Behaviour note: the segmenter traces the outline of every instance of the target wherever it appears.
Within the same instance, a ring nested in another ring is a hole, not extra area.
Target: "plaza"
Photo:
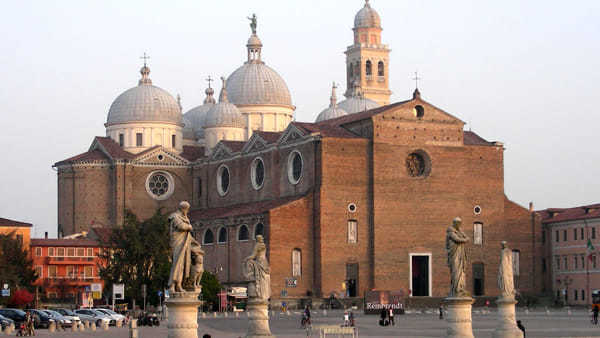
[[[520,308],[517,313],[517,319],[522,321],[526,328],[527,337],[600,337],[600,326],[594,326],[590,321],[590,316],[587,311],[582,309],[572,310],[570,316],[566,309],[556,310],[550,310],[549,314],[543,309],[537,309],[526,313]],[[444,337],[446,332],[446,321],[438,318],[437,310],[425,310],[396,316],[396,326],[382,327],[378,325],[378,316],[355,313],[356,326],[360,337]],[[230,314],[225,318],[221,312],[215,319],[214,314],[208,314],[205,319],[200,316],[198,322],[199,326],[198,333],[199,337],[207,333],[214,337],[232,338],[245,336],[246,330],[248,324],[246,314],[241,312],[238,318]],[[278,337],[307,337],[307,332],[300,328],[301,312],[292,310],[289,314],[279,313],[271,316],[270,324],[273,334]],[[496,314],[493,308],[487,314],[476,308],[473,312],[473,332],[475,336],[484,338],[491,337],[496,324]],[[109,331],[60,332],[50,333],[46,330],[39,330],[35,333],[39,336],[74,337],[84,337],[88,336],[99,337],[124,338],[129,337],[128,328],[115,328],[111,327]],[[312,337],[318,337],[319,333],[316,327],[323,325],[341,325],[344,312],[338,311],[328,311],[326,315],[320,310],[312,312],[313,322]],[[167,337],[166,321],[162,321],[160,327],[138,327],[138,335],[141,338]]]

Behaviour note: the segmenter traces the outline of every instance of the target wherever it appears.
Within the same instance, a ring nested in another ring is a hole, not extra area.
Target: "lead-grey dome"
[[[368,110],[379,107],[381,106],[378,103],[370,99],[359,96],[353,96],[338,103],[338,107],[344,109],[347,113],[351,114]]]
[[[110,107],[107,119],[107,125],[117,124],[131,122],[161,122],[177,124],[182,124],[182,116],[180,107],[174,97],[166,91],[158,87],[154,86],[148,76],[150,71],[148,67],[145,66],[141,68],[142,78],[139,82],[139,85],[124,92],[115,99]]]
[[[183,130],[183,138],[186,139],[195,140],[196,138],[196,132],[191,121],[183,116],[182,120],[184,125]]]
[[[239,109],[233,104],[228,101],[228,95],[226,82],[224,78],[222,78],[224,83],[219,99],[219,103],[215,104],[207,113],[204,123],[204,128],[230,127],[241,128],[245,128],[245,121]]]
[[[230,101],[237,105],[243,105],[247,104],[251,105],[270,104],[283,105],[292,106],[291,96],[288,88],[285,82],[277,72],[268,66],[261,62],[251,62],[245,64],[233,72],[227,80],[227,89]]]
[[[214,106],[216,102],[213,96],[214,90],[210,87],[205,90],[206,95],[207,95],[202,105],[195,107],[191,109],[183,115],[184,119],[188,119],[191,123],[191,125],[194,129],[196,138],[200,139],[204,138],[204,127],[206,115],[210,109]]]
[[[379,15],[370,5],[368,0],[367,0],[364,7],[356,14],[354,22],[354,28],[381,28],[381,20]]]
[[[349,114],[346,111],[338,106],[337,101],[336,90],[337,86],[336,86],[335,81],[332,86],[332,91],[330,99],[330,105],[319,114],[315,122],[318,122],[335,118],[343,116]]]

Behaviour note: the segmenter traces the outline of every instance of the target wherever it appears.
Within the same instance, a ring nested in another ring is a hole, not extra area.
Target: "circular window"
[[[172,177],[169,173],[161,171],[156,171],[149,174],[146,180],[146,189],[148,194],[153,198],[157,200],[164,200],[170,197],[174,190],[174,181]]]
[[[481,207],[478,205],[476,205],[473,210],[475,215],[480,215],[482,211]]]
[[[265,173],[264,163],[262,159],[261,158],[257,158],[252,162],[251,169],[251,179],[254,189],[258,190],[262,187],[264,183]]]
[[[416,105],[413,110],[414,116],[420,119],[423,118],[424,114],[424,107],[420,105]]]
[[[288,158],[288,178],[291,184],[297,184],[300,180],[302,176],[303,166],[303,160],[301,155],[299,151],[293,151]]]
[[[157,156],[159,157],[157,157],[159,161],[163,161],[164,160],[164,156],[161,154],[159,155]]]
[[[357,206],[356,208],[356,204],[352,203],[351,203],[349,204],[348,205],[348,211],[353,213],[356,212]]]
[[[423,177],[428,175],[430,171],[430,161],[428,156],[425,152],[421,151],[415,151],[417,152],[410,153],[406,159],[406,164],[407,172],[410,177]]]
[[[228,191],[230,183],[230,175],[228,167],[224,165],[221,165],[217,171],[217,187],[218,193],[222,196],[226,195]]]

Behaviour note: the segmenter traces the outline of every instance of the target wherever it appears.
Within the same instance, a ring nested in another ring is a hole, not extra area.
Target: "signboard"
[[[10,297],[10,289],[2,289],[1,292],[1,296],[4,297]]]
[[[91,286],[91,291],[94,292],[100,292],[101,294],[102,290],[102,284],[100,283],[92,283]]]
[[[393,309],[394,313],[404,313],[404,308],[405,296],[403,290],[395,290],[393,291],[367,291],[365,294],[365,306],[364,308],[365,314],[378,314],[384,309],[388,310]]]
[[[116,299],[124,299],[124,284],[113,284],[113,298]]]
[[[3,289],[9,289],[9,285],[6,283],[4,284],[3,285]]]
[[[297,287],[298,282],[297,278],[293,278],[287,278],[285,279],[285,283],[286,287],[293,288]]]
[[[102,294],[101,292],[93,291],[92,294],[92,298],[95,299],[100,299],[102,298]]]

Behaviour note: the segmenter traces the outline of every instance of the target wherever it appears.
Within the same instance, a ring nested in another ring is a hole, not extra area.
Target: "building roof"
[[[552,223],[568,221],[583,220],[587,219],[600,218],[600,204],[591,204],[593,205],[588,205],[570,208],[550,208],[538,211],[536,211],[536,214],[540,215],[542,219],[542,223]]]
[[[0,226],[3,227],[32,227],[32,224],[30,223],[22,222],[4,218],[0,218]]]
[[[57,166],[60,165],[73,163],[77,162],[96,161],[101,160],[105,160],[108,158],[107,157],[102,151],[95,149],[80,154],[64,160],[58,162],[53,165]]]
[[[101,243],[109,243],[114,229],[106,227],[95,226],[90,229],[90,233],[87,235],[90,236],[92,240],[96,240],[100,242]]]
[[[300,196],[294,196],[265,201],[256,202],[241,204],[218,208],[213,208],[205,210],[195,210],[190,213],[190,217],[194,220],[205,220],[239,216],[262,213],[305,197],[307,195],[302,195]]]
[[[183,146],[183,152],[179,154],[182,157],[191,162],[195,161],[205,155],[205,148],[200,146]]]
[[[353,138],[360,137],[353,133],[337,125],[332,125],[325,123],[323,123],[328,121],[324,121],[320,123],[292,122],[292,124],[299,128],[307,133],[320,133],[323,137],[344,138]]]
[[[122,147],[116,142],[109,137],[104,137],[96,136],[89,150],[95,149],[96,143],[98,143],[108,154],[111,158],[116,160],[127,159],[134,159],[135,155],[122,149]]]
[[[491,146],[495,146],[496,144],[495,142],[491,142],[487,141],[478,135],[474,132],[470,131],[464,131],[463,134],[464,145],[470,145]]]
[[[366,0],[363,9],[359,10],[355,17],[354,22],[354,28],[381,28],[381,20],[379,15],[370,5],[368,0]]]
[[[283,133],[284,132],[277,132],[259,131],[255,131],[252,133],[257,134],[269,144],[272,144],[277,142]]]
[[[234,153],[241,151],[246,143],[248,142],[244,141],[238,141],[222,140],[221,143],[226,146]]]
[[[229,94],[229,98],[232,103],[238,105],[279,105],[292,106],[292,99],[287,85],[281,76],[274,70],[262,62],[248,62],[241,66],[230,75],[227,80],[227,90]]]
[[[101,244],[97,241],[89,239],[60,239],[62,238],[56,239],[40,239],[32,238],[30,244],[33,247],[37,246],[50,247],[97,247]]]

